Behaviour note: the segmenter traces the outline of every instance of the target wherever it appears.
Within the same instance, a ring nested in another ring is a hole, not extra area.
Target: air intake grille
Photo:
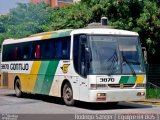
[[[135,84],[109,84],[107,85],[111,88],[130,88],[134,87]]]

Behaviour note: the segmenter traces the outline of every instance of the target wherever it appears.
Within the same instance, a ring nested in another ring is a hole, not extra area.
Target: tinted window
[[[3,58],[2,56],[2,61],[6,61],[9,60],[7,61],[11,60],[12,57],[13,59],[12,52],[13,52],[11,48],[12,47],[8,45],[4,45],[3,48],[3,55],[2,53]]]
[[[55,59],[55,42],[53,41],[55,41],[53,38],[52,40],[48,40],[41,42],[41,59]]]
[[[57,38],[48,40],[44,40],[29,42],[15,44],[5,45],[3,47],[3,56],[2,60],[4,61],[29,60],[38,60],[55,59],[69,59],[70,57],[70,37],[64,37],[62,38]]]
[[[74,43],[73,47],[74,45],[73,50],[73,57],[74,65],[76,72],[80,73],[79,72],[78,67],[78,59],[79,55],[78,57],[79,53],[79,35],[75,35],[74,38],[74,40],[73,45]]]
[[[70,37],[66,37],[64,38],[60,38],[55,41],[55,58],[58,59],[69,59],[70,55]]]
[[[29,60],[31,57],[31,46],[29,45],[24,45],[26,46],[22,47],[22,50],[21,53],[22,51],[21,60]]]

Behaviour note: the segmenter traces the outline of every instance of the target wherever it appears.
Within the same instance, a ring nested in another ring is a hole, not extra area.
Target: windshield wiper
[[[110,66],[110,73],[108,74],[109,76],[113,74],[114,72],[114,66],[115,64],[118,60],[117,55],[115,50],[114,54],[107,60],[108,63],[111,59],[112,61],[110,62],[112,62]]]
[[[133,75],[136,76],[135,70],[134,69],[131,64],[131,62],[127,61],[127,60],[123,54],[123,50],[122,52],[122,57],[123,59],[122,64],[123,62],[127,63],[127,64],[129,67]]]

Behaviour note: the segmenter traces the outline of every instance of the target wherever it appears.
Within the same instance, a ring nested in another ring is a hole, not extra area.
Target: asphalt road
[[[76,102],[76,105],[72,107],[64,105],[63,101],[61,99],[53,97],[38,95],[34,95],[28,94],[24,96],[26,97],[21,98],[17,98],[15,95],[13,90],[1,89],[0,90],[0,114],[46,114],[116,114],[114,113],[119,114],[140,113],[149,114],[147,113],[154,114],[152,113],[159,114],[160,112],[160,106],[156,105],[150,105],[138,104],[134,103],[120,102],[119,104],[112,106],[114,105],[102,104],[97,104],[81,102]]]

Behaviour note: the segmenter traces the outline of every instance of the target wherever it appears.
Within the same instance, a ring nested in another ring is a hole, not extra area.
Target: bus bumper
[[[133,89],[135,90],[131,89],[119,89],[115,90],[116,89],[112,90],[89,90],[90,94],[89,95],[89,101],[87,102],[113,102],[128,101],[144,101],[146,97],[146,89]]]

